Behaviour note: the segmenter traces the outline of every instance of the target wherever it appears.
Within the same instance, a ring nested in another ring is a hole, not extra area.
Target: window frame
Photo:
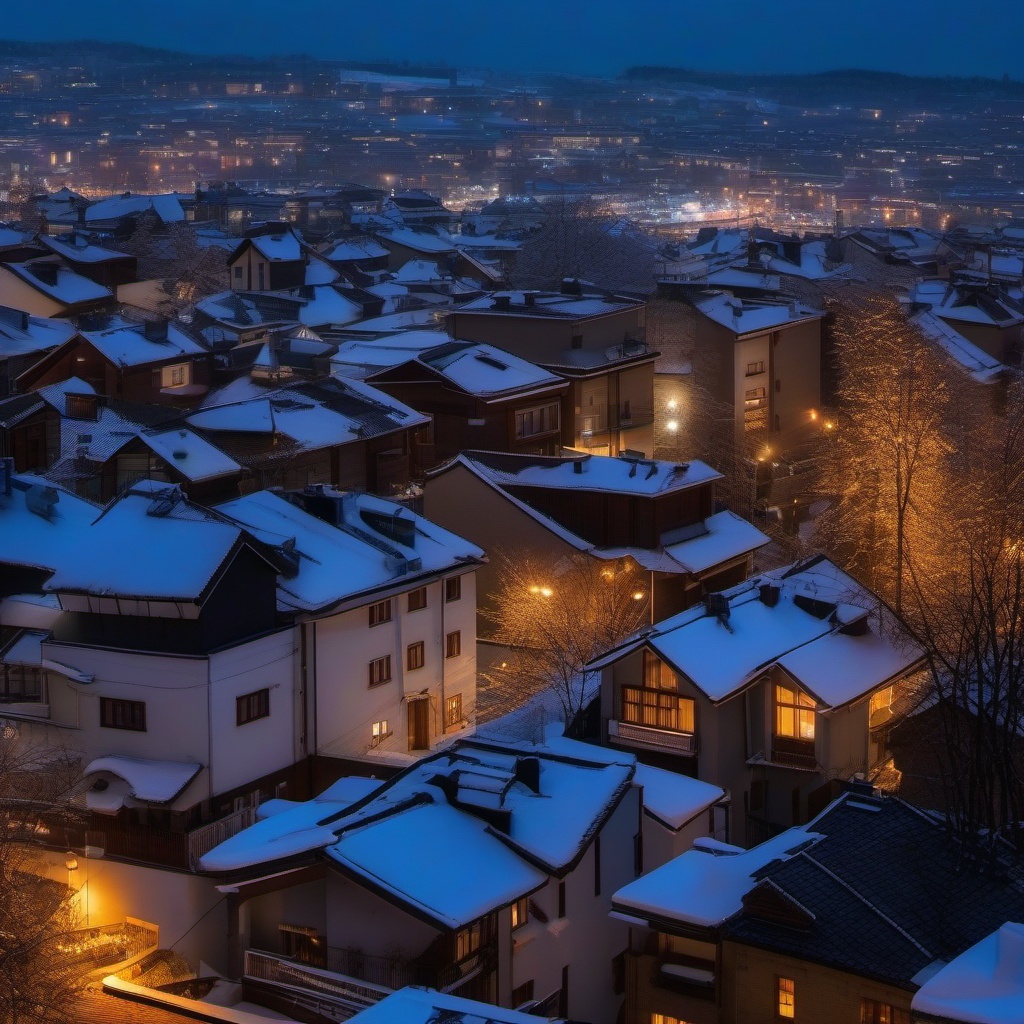
[[[263,688],[246,694],[236,696],[236,728],[261,719],[270,717],[270,688]]]
[[[406,646],[406,671],[416,671],[425,667],[425,641],[417,641]]]
[[[408,592],[407,597],[407,612],[410,613],[421,610],[426,609],[428,605],[427,587],[424,586]],[[414,597],[416,602],[414,604]]]
[[[622,685],[620,699],[620,721],[627,724],[693,736],[696,734],[696,701],[692,698],[667,689]],[[689,729],[679,725],[681,713],[684,717],[683,722],[688,718]],[[630,694],[636,694],[636,698],[631,698]]]
[[[462,694],[458,693],[447,697],[445,701],[445,728],[448,729],[458,727],[464,720],[462,709]]]
[[[390,654],[386,654],[370,661],[368,664],[368,688],[373,688],[377,686],[383,685],[393,680],[392,663]],[[380,666],[380,671],[383,673],[380,678],[376,678],[377,675],[376,666]]]
[[[461,600],[462,594],[461,579],[461,575],[449,577],[445,580],[445,603],[450,603]]]
[[[371,747],[377,746],[392,735],[388,719],[384,719],[375,721],[371,724]]]
[[[455,658],[461,656],[461,630],[455,630],[446,634],[445,639],[445,656],[446,660]]]
[[[775,1018],[780,1021],[795,1020],[795,979],[776,975]]]
[[[393,617],[392,598],[387,598],[369,605],[368,617],[369,627],[373,628],[393,621]]]
[[[524,896],[512,903],[510,907],[511,915],[511,930],[515,931],[529,923],[529,898]]]
[[[139,732],[148,732],[146,721],[146,702],[118,698],[100,697],[100,727]],[[127,712],[132,721],[128,724],[115,721]]]
[[[561,426],[560,419],[560,402],[550,402],[531,406],[513,411],[514,423],[513,431],[515,440],[520,441],[558,432]]]
[[[796,685],[790,686],[775,682],[773,686],[773,736],[814,745],[816,738],[817,703]],[[782,724],[783,718],[787,713],[792,721],[787,732]],[[792,701],[782,699],[781,692],[793,693]],[[809,722],[809,736],[804,732]]]
[[[192,362],[179,362],[161,367],[161,388],[163,389],[189,386],[192,382],[191,378]],[[181,380],[174,380],[179,376]]]

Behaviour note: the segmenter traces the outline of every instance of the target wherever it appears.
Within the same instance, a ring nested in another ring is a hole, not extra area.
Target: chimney
[[[561,286],[561,294],[578,296],[582,295],[582,287],[580,283],[577,279],[569,278],[563,278]]]
[[[507,295],[495,295],[493,302],[493,308],[501,310],[509,310],[511,307],[511,296]]]
[[[523,784],[535,794],[540,795],[540,763],[537,757],[520,757],[516,759],[515,770],[515,779]]]
[[[781,591],[779,586],[771,584],[761,584],[759,587],[759,600],[766,606],[770,608],[777,606],[780,596]]]
[[[535,307],[536,293],[532,292],[524,292],[524,299],[526,307]]]
[[[168,341],[168,322],[164,319],[152,321],[148,320],[144,322],[143,327],[144,336],[147,340],[160,343]]]
[[[578,475],[582,475],[584,471],[583,462],[584,460],[580,459],[573,462],[573,472]]]

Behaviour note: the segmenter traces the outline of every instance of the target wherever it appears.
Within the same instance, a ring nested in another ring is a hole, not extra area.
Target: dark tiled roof
[[[0,427],[8,428],[12,427],[46,405],[36,393],[27,394],[14,396],[0,401]]]
[[[743,913],[727,925],[729,935],[739,940],[908,986],[913,975],[936,959],[950,960],[1009,920],[1024,920],[1024,891],[1019,878],[998,870],[982,870],[961,855],[960,848],[939,823],[897,799],[869,800],[849,796],[833,805],[807,828],[825,837],[805,852],[765,872],[766,877],[817,918],[807,932],[778,926]]]

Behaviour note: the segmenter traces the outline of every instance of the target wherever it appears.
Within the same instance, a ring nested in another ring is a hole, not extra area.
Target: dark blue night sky
[[[713,3],[671,0],[393,0],[380,4],[339,0],[252,0],[247,4],[213,0],[51,0],[33,5],[2,0],[1,37],[30,40],[88,38],[133,42],[203,53],[307,53],[328,58],[426,60],[473,68],[551,70],[612,76],[631,64],[651,63],[707,69],[777,72],[857,67],[916,74],[1024,77],[1021,41],[1024,30],[1024,5],[1014,0],[735,0]]]

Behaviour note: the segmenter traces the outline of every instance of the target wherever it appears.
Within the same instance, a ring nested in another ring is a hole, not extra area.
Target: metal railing
[[[256,822],[256,806],[246,806],[225,817],[200,827],[187,834],[189,868],[196,872],[199,868],[199,861],[207,853],[218,845]]]
[[[356,1013],[373,1005],[390,994],[393,990],[338,973],[313,967],[259,950],[249,950],[245,952],[244,979],[271,986],[288,993],[291,1001],[312,1008],[311,1003],[315,1002],[317,1011],[340,1021],[348,1019]]]
[[[674,751],[679,753],[690,754],[696,753],[696,738],[694,734],[662,730],[619,721],[610,723],[610,733],[621,740]]]

